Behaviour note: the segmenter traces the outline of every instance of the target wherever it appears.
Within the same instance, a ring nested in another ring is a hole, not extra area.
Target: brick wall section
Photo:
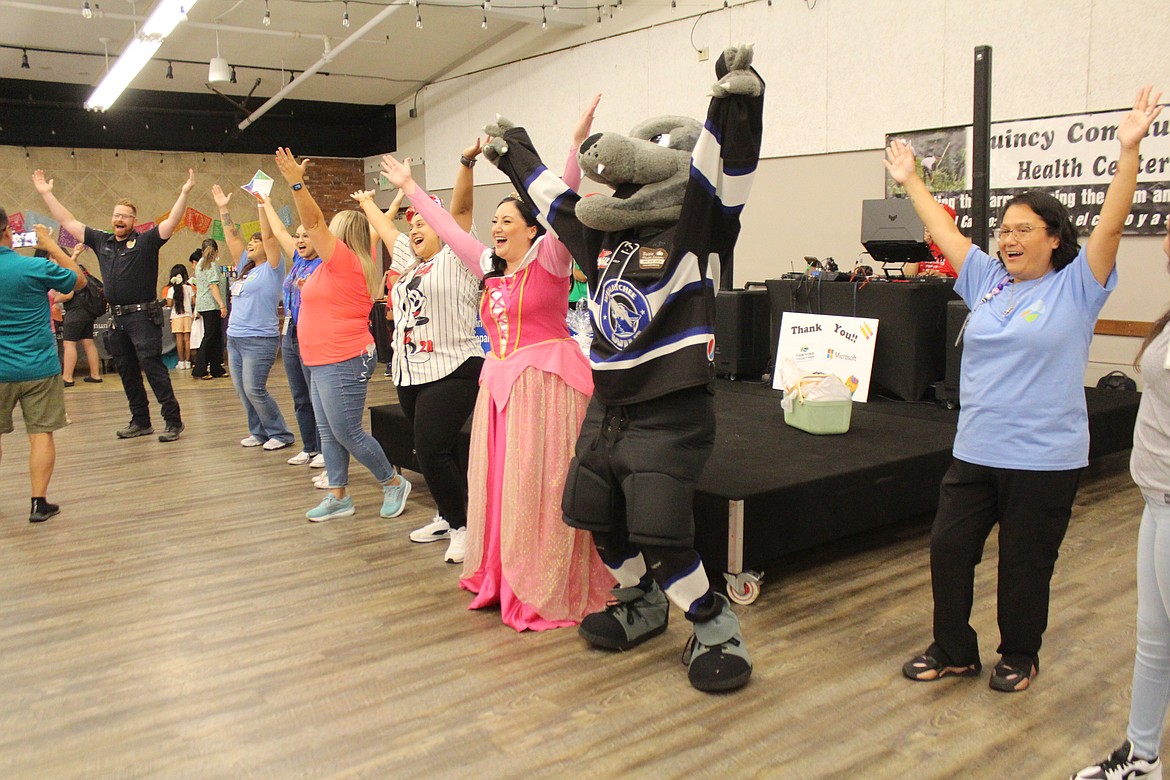
[[[364,175],[362,159],[329,158],[311,159],[306,175],[306,181],[313,196],[321,208],[327,220],[340,210],[356,208],[356,204],[350,197],[351,193],[364,188]]]

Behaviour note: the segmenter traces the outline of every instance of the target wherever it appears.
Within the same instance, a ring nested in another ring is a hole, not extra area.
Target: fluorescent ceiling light
[[[137,36],[129,43],[86,102],[85,109],[107,111],[158,50],[166,36],[170,34],[178,24],[186,19],[186,14],[198,0],[160,0],[140,29]]]

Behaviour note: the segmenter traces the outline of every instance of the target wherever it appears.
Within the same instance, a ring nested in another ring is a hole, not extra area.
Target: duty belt
[[[157,302],[149,302],[147,303],[129,304],[119,305],[111,304],[110,309],[113,315],[120,316],[131,313],[149,311],[158,308]]]

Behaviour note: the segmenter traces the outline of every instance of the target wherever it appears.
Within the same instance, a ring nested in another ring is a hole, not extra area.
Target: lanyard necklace
[[[983,296],[977,304],[975,308],[969,311],[960,329],[955,342],[957,348],[961,343],[963,335],[972,317],[976,311],[1003,291],[1003,289],[1013,284],[1013,278],[1009,275],[1002,280]],[[1010,295],[1009,306],[1003,313],[1005,317],[1011,313],[1015,307],[1014,294],[1014,287]]]

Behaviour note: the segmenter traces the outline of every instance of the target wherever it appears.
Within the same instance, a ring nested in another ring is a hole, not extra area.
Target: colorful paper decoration
[[[13,233],[24,232],[24,216],[22,212],[15,212],[9,215],[9,224],[11,227]]]
[[[193,231],[200,234],[206,234],[212,223],[212,218],[189,206],[184,215],[184,224]]]
[[[60,247],[67,252],[68,252],[80,242],[67,230],[63,227],[60,227],[58,231],[57,242]]]
[[[226,237],[225,238],[224,228],[222,220],[215,219],[212,220],[209,232],[211,238],[217,241],[224,241]]]
[[[291,208],[287,205],[280,208],[277,212],[277,216],[286,227],[291,227],[293,223],[293,214]]]
[[[151,229],[156,226],[157,223],[155,221],[151,221],[146,223],[136,224],[134,229],[136,233],[140,235],[143,234]]]
[[[243,223],[239,226],[240,233],[243,240],[247,241],[253,233],[257,233],[261,232],[261,225],[259,220],[256,220]]]

